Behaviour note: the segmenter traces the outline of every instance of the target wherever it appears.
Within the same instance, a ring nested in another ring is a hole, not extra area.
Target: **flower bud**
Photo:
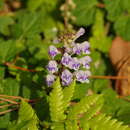
[[[83,35],[85,33],[85,29],[81,27],[77,33],[76,34],[76,39]]]

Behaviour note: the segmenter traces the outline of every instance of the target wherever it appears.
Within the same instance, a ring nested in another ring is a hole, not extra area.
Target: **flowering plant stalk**
[[[62,84],[64,86],[69,86],[75,78],[78,82],[85,83],[89,83],[89,79],[88,78],[91,74],[89,70],[90,68],[91,57],[89,56],[90,52],[90,45],[88,41],[85,41],[81,43],[77,43],[76,40],[78,38],[83,35],[84,35],[85,31],[85,29],[84,28],[80,28],[78,32],[70,37],[65,36],[67,37],[66,38],[62,40],[63,44],[63,46],[58,48],[54,45],[49,46],[49,48],[48,53],[51,58],[47,66],[48,74],[46,77],[46,81],[48,86],[51,86],[55,80],[57,76],[59,76]],[[61,58],[57,60],[56,57],[61,54]],[[57,41],[56,40],[56,44],[59,44],[61,43],[57,43]]]

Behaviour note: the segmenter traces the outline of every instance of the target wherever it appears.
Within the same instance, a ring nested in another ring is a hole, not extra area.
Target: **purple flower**
[[[85,33],[85,29],[81,27],[77,33],[76,34],[76,39],[83,35]]]
[[[82,49],[81,44],[75,44],[73,48],[73,52],[74,54],[78,54],[79,55],[82,51]]]
[[[84,68],[89,69],[90,67],[89,63],[92,61],[91,57],[90,56],[86,56],[80,59],[80,63],[82,64]]]
[[[82,48],[82,52],[85,54],[90,54],[90,46],[89,42],[86,41],[81,44]]]
[[[71,69],[78,70],[80,66],[80,62],[77,58],[73,58],[69,65],[70,70]]]
[[[54,73],[58,71],[57,62],[53,60],[49,61],[47,68],[49,72]]]
[[[69,85],[72,81],[73,76],[71,72],[70,71],[66,69],[66,70],[63,71],[61,77],[62,80],[62,84],[65,86]]]
[[[61,63],[67,67],[68,67],[68,66],[72,60],[71,56],[67,53],[65,53],[62,58],[61,61]]]
[[[54,58],[59,52],[55,46],[51,45],[50,47],[49,45],[49,52],[48,52],[51,57]]]
[[[46,80],[47,86],[51,86],[53,83],[55,79],[55,76],[52,74],[48,74],[46,78]]]
[[[78,81],[82,83],[89,83],[88,77],[91,75],[90,71],[86,71],[80,70],[76,72],[75,71],[75,75],[77,80]]]

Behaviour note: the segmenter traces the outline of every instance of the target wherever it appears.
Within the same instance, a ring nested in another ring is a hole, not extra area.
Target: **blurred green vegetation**
[[[68,21],[68,25],[71,31],[76,30],[83,26],[86,30],[86,33],[83,37],[83,39],[87,39],[90,43],[91,47],[91,56],[93,60],[91,64],[91,70],[93,75],[114,75],[114,70],[112,67],[108,54],[113,39],[118,35],[125,40],[130,41],[130,0],[73,0],[73,3],[70,2],[70,7],[66,10],[62,10],[60,9],[66,1],[62,0],[4,0],[0,0],[0,94],[10,95],[15,96],[21,96],[25,98],[31,99],[36,98],[44,98],[45,102],[42,101],[35,104],[34,108],[39,118],[43,121],[49,118],[48,107],[46,101],[47,95],[50,90],[46,87],[45,78],[47,72],[45,67],[49,59],[47,47],[51,44],[54,39],[58,38],[59,34],[63,32],[66,29],[64,25],[64,18],[67,17]],[[100,93],[104,94],[104,105],[102,111],[108,115],[110,115],[114,118],[117,118],[125,124],[130,125],[130,102],[122,99],[117,99],[118,95],[116,93],[112,88],[112,81],[104,79],[91,79],[90,84],[81,84],[77,83],[74,94],[73,100],[79,100],[87,94],[88,90],[90,90],[94,93]],[[10,123],[17,119],[17,110],[0,116],[0,130],[6,130]],[[11,66],[6,63],[15,63],[16,66],[22,67],[28,69],[36,70],[36,72],[24,71]],[[1,112],[6,110],[11,107],[0,109],[0,113]],[[1,103],[0,101],[0,105],[5,105],[8,103]],[[46,105],[46,108],[43,107]]]

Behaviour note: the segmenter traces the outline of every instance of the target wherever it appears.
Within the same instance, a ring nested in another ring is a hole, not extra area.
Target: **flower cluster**
[[[62,85],[66,86],[70,84],[73,80],[75,77],[76,79],[76,80],[82,83],[89,83],[89,82],[88,78],[91,74],[89,70],[90,67],[91,57],[89,56],[90,52],[90,46],[89,42],[85,41],[82,43],[77,43],[74,41],[85,33],[85,31],[83,28],[79,28],[81,29],[75,34],[75,37],[71,43],[63,45],[65,46],[61,48],[57,48],[53,45],[51,45],[48,52],[51,58],[47,66],[47,69],[49,73],[46,78],[47,85],[50,86],[52,85],[56,77],[56,75],[59,75],[61,78]],[[60,54],[63,57],[59,60],[55,60],[55,57]]]

